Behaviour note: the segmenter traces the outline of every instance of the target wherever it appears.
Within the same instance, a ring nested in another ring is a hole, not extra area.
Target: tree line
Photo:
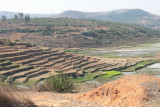
[[[16,13],[13,19],[17,20],[19,19],[23,20],[22,19],[26,22],[29,22],[31,19],[29,15],[25,15],[22,13],[18,13],[17,15]],[[4,22],[8,19],[7,18],[4,14],[1,19],[2,19],[3,23]]]

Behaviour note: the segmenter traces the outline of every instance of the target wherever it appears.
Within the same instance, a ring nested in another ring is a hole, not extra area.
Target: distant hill
[[[140,21],[140,20],[152,18],[160,18],[160,16],[154,15],[148,12],[144,11],[140,9],[123,9],[119,10],[116,10],[108,12],[89,12],[73,11],[74,10],[69,11],[65,11],[59,14],[53,16],[56,17],[63,17],[76,18],[80,18],[85,19],[94,18],[98,20],[116,21],[117,22],[133,23],[136,23]]]
[[[86,12],[70,10],[69,11],[65,11],[59,14],[28,14],[32,17],[38,18],[43,17],[51,17],[56,18],[61,17],[65,17],[79,19],[93,19],[107,21],[119,22],[123,23],[136,24],[143,26],[152,28],[160,30],[160,16],[156,15],[153,14],[143,10],[139,9],[122,9],[118,10],[115,10],[107,12]],[[0,16],[1,18],[3,14],[4,15],[8,18],[13,18],[15,14],[19,14],[15,12],[8,12],[2,11],[0,12]]]
[[[153,14],[140,9],[122,9],[120,10],[116,10],[108,12],[89,12],[73,11],[74,10],[69,11],[65,11],[59,14],[52,16],[55,17],[64,17],[80,19],[92,19],[101,20],[117,22],[125,23],[136,24],[152,28],[159,29],[160,29],[160,16],[156,15]]]

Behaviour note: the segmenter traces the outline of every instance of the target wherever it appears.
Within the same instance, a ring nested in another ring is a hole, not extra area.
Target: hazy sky
[[[108,11],[119,9],[130,9],[137,8],[142,9],[155,14],[160,15],[160,0],[1,0],[0,12],[1,11],[11,11],[15,12],[34,13],[47,13],[45,14],[52,13],[59,13],[66,10],[76,10],[89,12]]]

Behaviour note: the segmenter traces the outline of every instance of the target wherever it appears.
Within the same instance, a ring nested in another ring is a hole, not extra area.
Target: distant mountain
[[[4,15],[9,19],[14,18],[15,15],[19,13],[17,12],[12,12],[4,11],[0,11],[0,18]],[[24,15],[30,15],[30,17],[35,18],[46,17],[50,17],[54,15],[52,14],[36,14],[24,13]]]
[[[69,11],[65,11],[59,14],[52,16],[55,17],[64,17],[80,19],[92,19],[101,20],[117,22],[125,23],[136,24],[152,28],[159,29],[160,29],[160,16],[156,15],[153,14],[140,9],[122,9],[120,10],[116,10],[108,12],[87,12],[75,11],[71,10]]]
[[[153,14],[140,9],[121,9],[119,10],[115,10],[107,12],[84,12],[71,10],[62,12],[63,13],[57,14],[29,14],[32,18],[49,17],[57,18],[60,17],[65,17],[79,19],[93,19],[107,21],[119,22],[123,23],[136,24],[143,26],[152,28],[160,30],[160,16],[156,15]],[[15,12],[8,12],[2,11],[0,12],[0,16],[1,18],[3,14],[4,15],[8,18],[13,18],[15,14],[19,14]]]

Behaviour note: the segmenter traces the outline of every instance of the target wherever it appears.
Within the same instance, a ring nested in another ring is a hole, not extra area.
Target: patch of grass
[[[88,73],[86,74],[84,75],[86,76],[74,78],[70,79],[74,82],[78,83],[87,81],[92,80],[93,80],[95,76],[96,75],[92,73]]]
[[[37,80],[29,80],[24,84],[26,84],[30,86],[34,86],[37,82]]]
[[[102,77],[107,77],[108,78],[118,75],[122,75],[122,73],[118,71],[103,71],[107,74],[106,75],[102,75]]]
[[[29,80],[26,82],[25,83],[23,82],[17,81],[15,78],[15,81],[10,85],[16,85],[14,86],[19,85],[23,85],[27,87],[31,90],[34,90],[35,88],[36,83],[37,85],[37,80]]]

